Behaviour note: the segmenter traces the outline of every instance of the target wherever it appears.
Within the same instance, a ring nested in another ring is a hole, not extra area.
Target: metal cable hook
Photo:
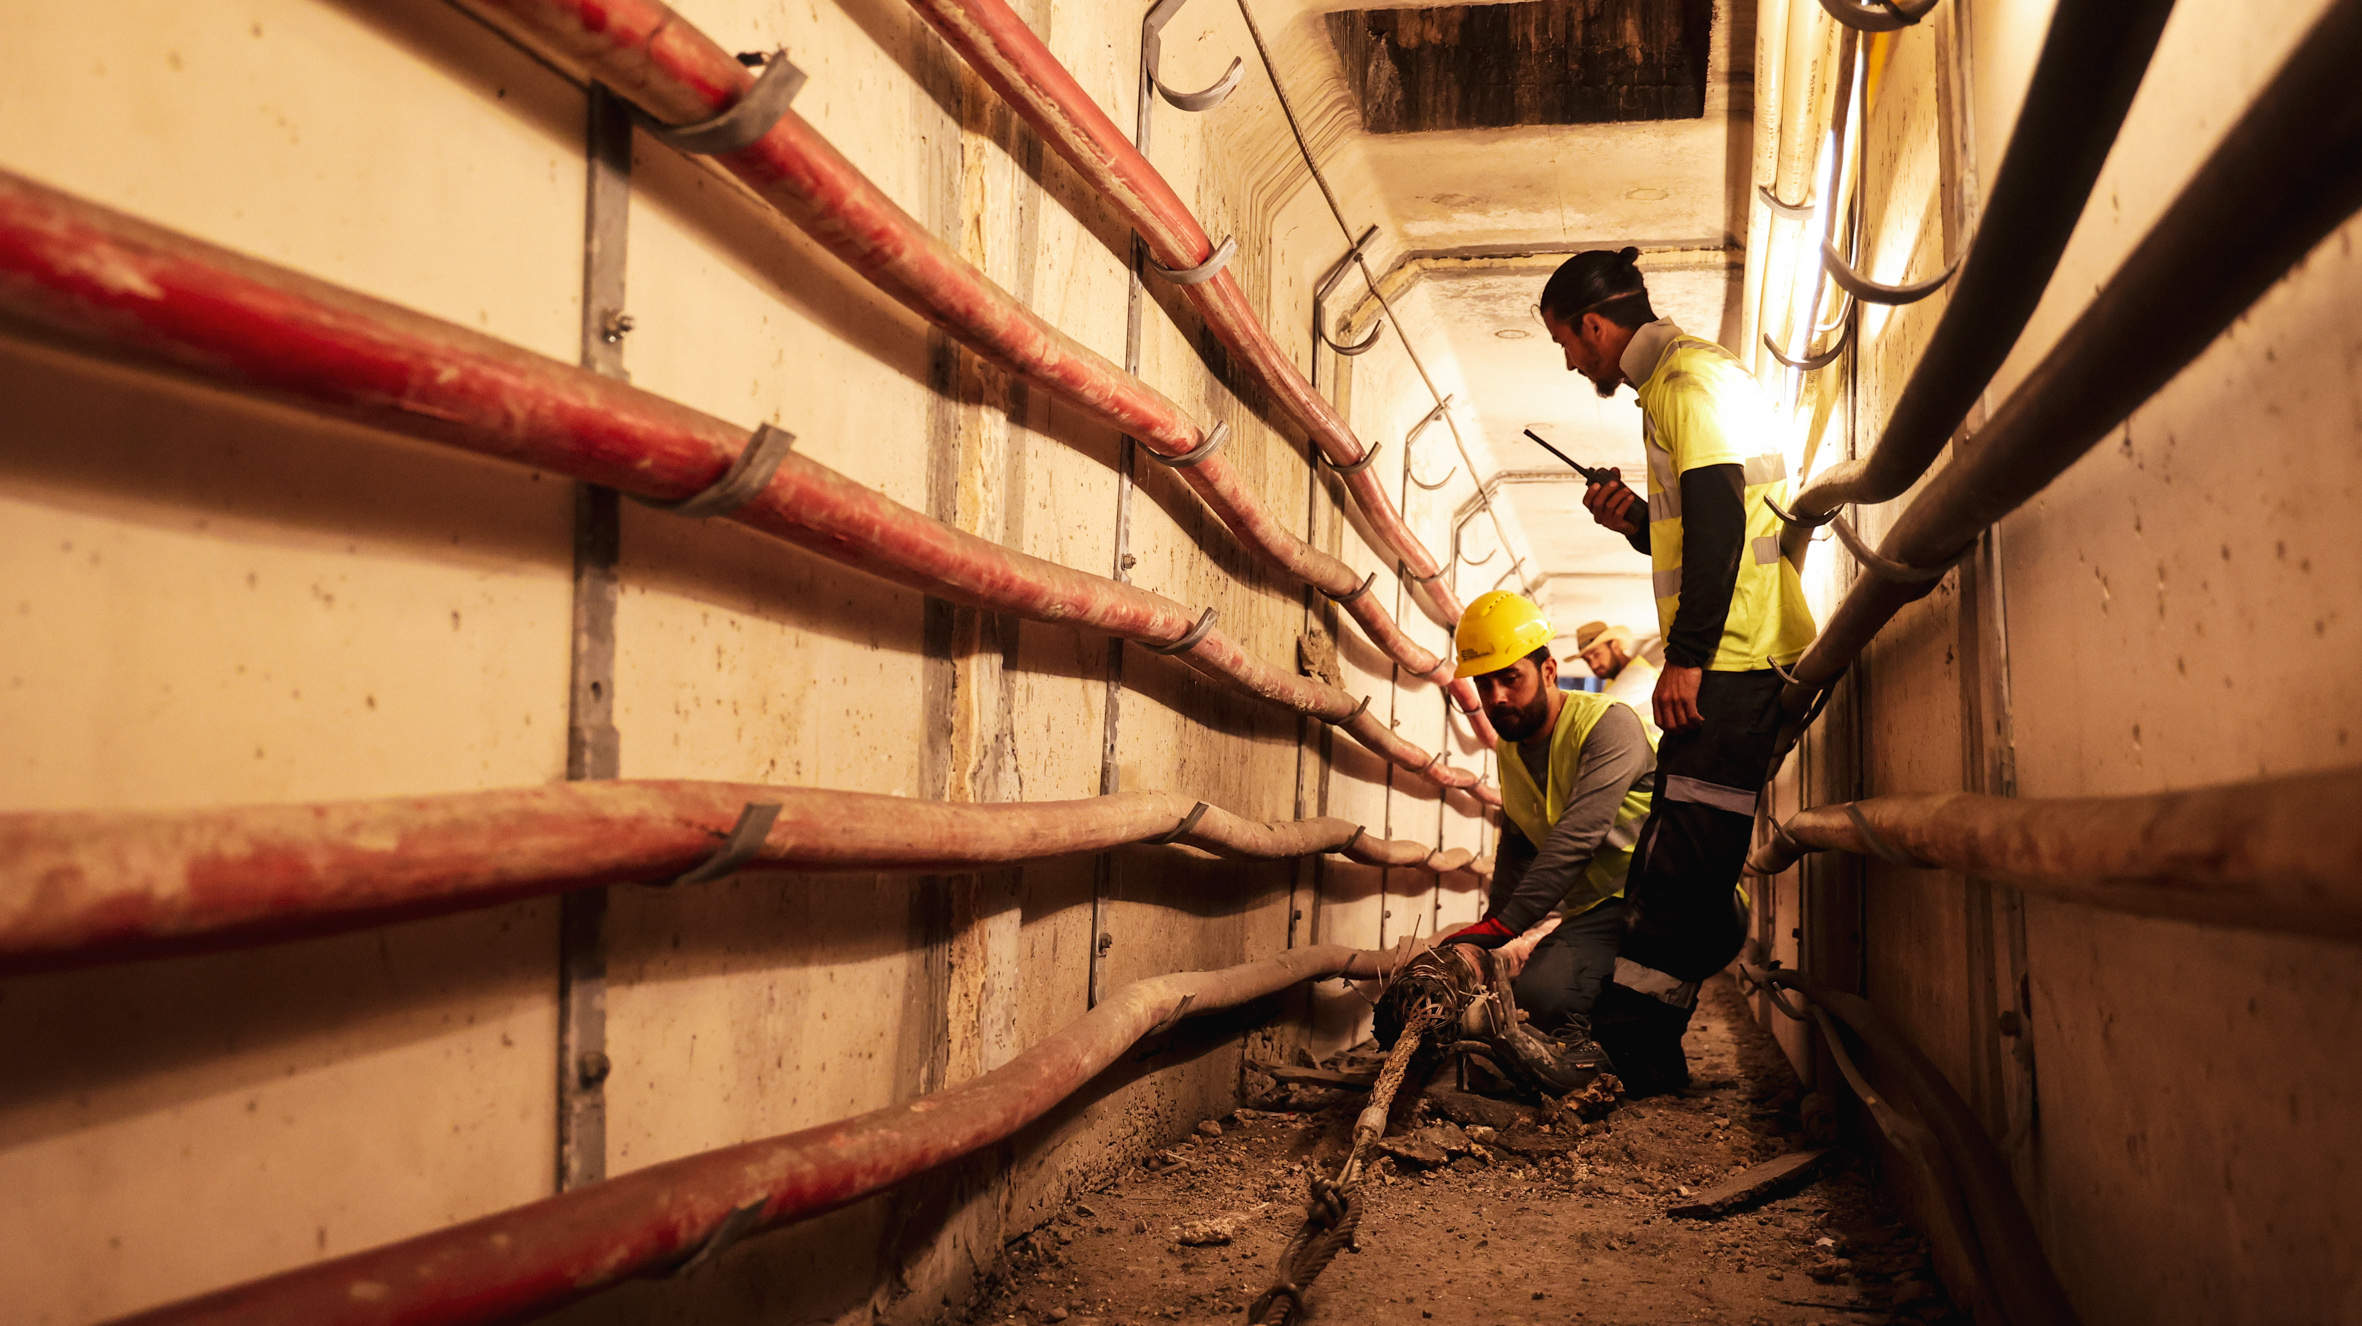
[[[1836,250],[1831,242],[1824,240],[1822,247],[1822,265],[1830,280],[1846,293],[1864,302],[1890,306],[1913,304],[1942,288],[1958,271],[1962,261],[1956,258],[1937,276],[1918,283],[1890,285],[1874,281],[1860,274]]]
[[[1361,355],[1374,348],[1384,331],[1384,320],[1374,322],[1370,331],[1360,342],[1349,344],[1341,343],[1330,336],[1326,330],[1323,311],[1326,299],[1362,257],[1364,248],[1377,234],[1378,226],[1372,223],[1351,245],[1343,256],[1330,268],[1316,288],[1313,299],[1312,329],[1316,338],[1338,354],[1350,357]]]
[[[1789,203],[1779,198],[1770,185],[1758,185],[1758,195],[1770,210],[1779,215],[1793,219],[1810,219],[1816,211],[1817,203],[1811,199],[1798,203]]]
[[[1807,353],[1803,358],[1790,358],[1768,333],[1763,334],[1763,345],[1776,361],[1787,367],[1808,372],[1823,368],[1834,362],[1844,352],[1851,340],[1858,321],[1852,317],[1850,307],[1839,327],[1836,339],[1819,353]]]
[[[1421,433],[1445,415],[1456,397],[1447,395],[1416,424],[1410,429],[1405,438],[1405,473],[1410,482],[1427,491],[1435,491],[1450,483],[1460,471],[1456,464],[1444,477],[1431,483],[1419,478],[1410,463],[1414,444]]]
[[[1821,7],[1838,22],[1858,31],[1874,33],[1891,32],[1916,24],[1935,7],[1936,0],[1878,0],[1874,3],[1864,3],[1860,0],[1820,0]]]
[[[1142,37],[1143,59],[1151,84],[1163,99],[1176,108],[1193,112],[1207,111],[1221,104],[1234,92],[1242,80],[1244,71],[1243,59],[1234,57],[1225,73],[1211,85],[1199,92],[1178,92],[1164,83],[1159,73],[1161,62],[1161,31],[1188,0],[1157,0],[1143,19]]]

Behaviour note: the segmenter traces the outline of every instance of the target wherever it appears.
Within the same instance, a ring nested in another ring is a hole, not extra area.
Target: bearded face
[[[1473,679],[1487,716],[1501,739],[1512,741],[1525,741],[1541,733],[1550,720],[1549,690],[1555,687],[1555,662],[1539,668],[1531,658],[1519,660],[1508,667]]]

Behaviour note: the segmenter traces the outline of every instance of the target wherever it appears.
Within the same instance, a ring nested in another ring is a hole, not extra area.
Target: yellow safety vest
[[[1567,691],[1550,745],[1547,789],[1537,787],[1521,756],[1505,743],[1499,765],[1504,814],[1538,851],[1565,810],[1567,798],[1579,780],[1583,742],[1609,708],[1623,703],[1600,694]],[[1579,882],[1559,904],[1560,915],[1572,917],[1622,894],[1638,834],[1652,807],[1646,779],[1627,791],[1611,827]],[[1657,742],[1644,723],[1644,736],[1653,751]]]
[[[1643,417],[1652,571],[1661,630],[1669,635],[1679,606],[1683,548],[1679,475],[1704,466],[1736,463],[1743,467],[1747,538],[1721,640],[1706,668],[1718,671],[1746,671],[1795,662],[1815,638],[1815,628],[1797,569],[1780,555],[1779,538],[1783,523],[1764,498],[1789,505],[1786,463],[1769,410],[1753,378],[1719,344],[1676,332],[1647,379],[1636,386]]]

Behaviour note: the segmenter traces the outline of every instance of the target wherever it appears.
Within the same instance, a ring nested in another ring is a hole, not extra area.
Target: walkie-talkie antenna
[[[1599,483],[1608,482],[1611,478],[1602,470],[1586,466],[1570,457],[1529,428],[1524,430],[1525,435],[1543,447],[1578,472],[1588,483]]]

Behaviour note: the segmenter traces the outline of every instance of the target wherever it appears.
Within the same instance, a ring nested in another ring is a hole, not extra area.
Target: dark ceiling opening
[[[1696,118],[1703,114],[1713,0],[1529,0],[1523,3],[1471,4],[1419,9],[1374,9],[1331,13],[1325,18],[1368,132],[1396,133],[1551,124],[1581,124]]]

